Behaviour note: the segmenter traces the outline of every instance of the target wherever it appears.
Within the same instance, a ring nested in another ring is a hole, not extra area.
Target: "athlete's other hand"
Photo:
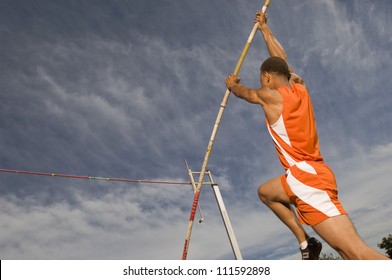
[[[232,91],[232,87],[236,84],[239,84],[240,80],[241,80],[240,77],[237,76],[233,74],[230,74],[226,79],[225,81],[227,89],[231,91]]]
[[[290,75],[291,76],[290,79],[290,83],[293,84],[293,83],[304,84],[304,82],[302,78],[300,76],[293,72],[291,72]]]

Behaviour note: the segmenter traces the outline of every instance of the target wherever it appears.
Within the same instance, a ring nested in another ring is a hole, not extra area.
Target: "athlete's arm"
[[[226,87],[235,95],[239,98],[243,99],[253,104],[259,104],[264,107],[264,106],[276,101],[276,94],[273,94],[269,88],[261,88],[255,89],[249,88],[241,84],[240,83],[240,78],[233,74],[232,74],[227,77],[226,81]]]
[[[270,29],[267,23],[268,16],[267,15],[260,12],[256,14],[255,23],[259,22],[258,28],[261,32],[263,36],[267,46],[270,56],[276,56],[281,58],[285,60],[287,63],[292,76],[290,80],[291,83],[297,83],[304,84],[304,83],[301,77],[295,73],[288,63],[287,55],[284,49],[277,39],[276,38]]]
[[[270,56],[275,56],[279,57],[283,59],[288,63],[286,53],[284,49],[273,34],[269,27],[267,23],[268,16],[267,15],[260,12],[258,12],[254,21],[255,23],[259,22],[258,28],[261,32],[263,36],[267,46]],[[289,67],[290,71],[291,71],[290,65]]]

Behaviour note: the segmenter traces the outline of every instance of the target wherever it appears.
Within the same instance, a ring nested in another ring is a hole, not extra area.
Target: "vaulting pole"
[[[227,89],[225,93],[224,97],[221,103],[219,112],[218,113],[209,143],[206,152],[202,166],[200,175],[197,187],[195,192],[194,199],[190,215],[188,227],[184,246],[182,258],[184,260],[186,260],[194,221],[196,211],[199,199],[204,177],[208,163],[215,139],[223,113],[228,101],[231,92]],[[241,68],[243,62],[248,52],[250,46],[257,31],[258,23],[255,24],[246,43],[233,73],[234,75],[238,75]],[[262,9],[262,13],[265,13],[270,3],[270,0],[266,0]]]

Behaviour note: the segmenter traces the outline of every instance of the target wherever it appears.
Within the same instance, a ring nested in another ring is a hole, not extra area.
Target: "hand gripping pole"
[[[225,93],[224,97],[221,103],[220,107],[211,136],[206,152],[202,166],[200,175],[196,190],[194,195],[194,199],[190,215],[189,221],[183,252],[182,259],[186,261],[192,230],[193,224],[202,186],[204,177],[212,149],[219,126],[223,113],[228,101],[231,92],[227,89]],[[243,62],[248,52],[250,46],[253,40],[258,28],[258,23],[255,23],[248,39],[246,43],[233,73],[234,75],[238,74],[241,68]],[[266,0],[262,9],[262,13],[265,13],[270,3],[270,0]]]

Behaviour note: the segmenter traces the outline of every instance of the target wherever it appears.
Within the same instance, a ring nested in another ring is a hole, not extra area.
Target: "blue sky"
[[[262,1],[187,0],[41,1],[3,0],[0,4],[0,59],[0,168],[136,179],[188,181],[184,158],[194,171],[199,171],[225,89],[224,80],[233,69],[252,28],[255,14],[262,6]],[[287,52],[290,65],[304,78],[313,99],[322,154],[336,174],[341,200],[364,240],[373,248],[392,231],[392,214],[389,170],[392,165],[392,100],[389,86],[392,69],[392,2],[387,0],[371,1],[302,0],[272,0],[268,11],[270,27]],[[0,259],[180,259],[193,198],[190,186],[163,186],[63,179],[0,173]],[[256,192],[260,184],[283,173],[265,127],[262,109],[231,96],[223,117],[208,167],[220,186],[244,259],[299,259],[298,245],[292,235],[258,199]],[[188,259],[233,259],[232,254],[211,188],[204,187],[200,199],[205,222],[194,226]],[[261,36],[257,34],[240,73],[243,83],[251,87],[259,87],[259,65],[269,55]],[[333,251],[325,245],[325,252]]]

